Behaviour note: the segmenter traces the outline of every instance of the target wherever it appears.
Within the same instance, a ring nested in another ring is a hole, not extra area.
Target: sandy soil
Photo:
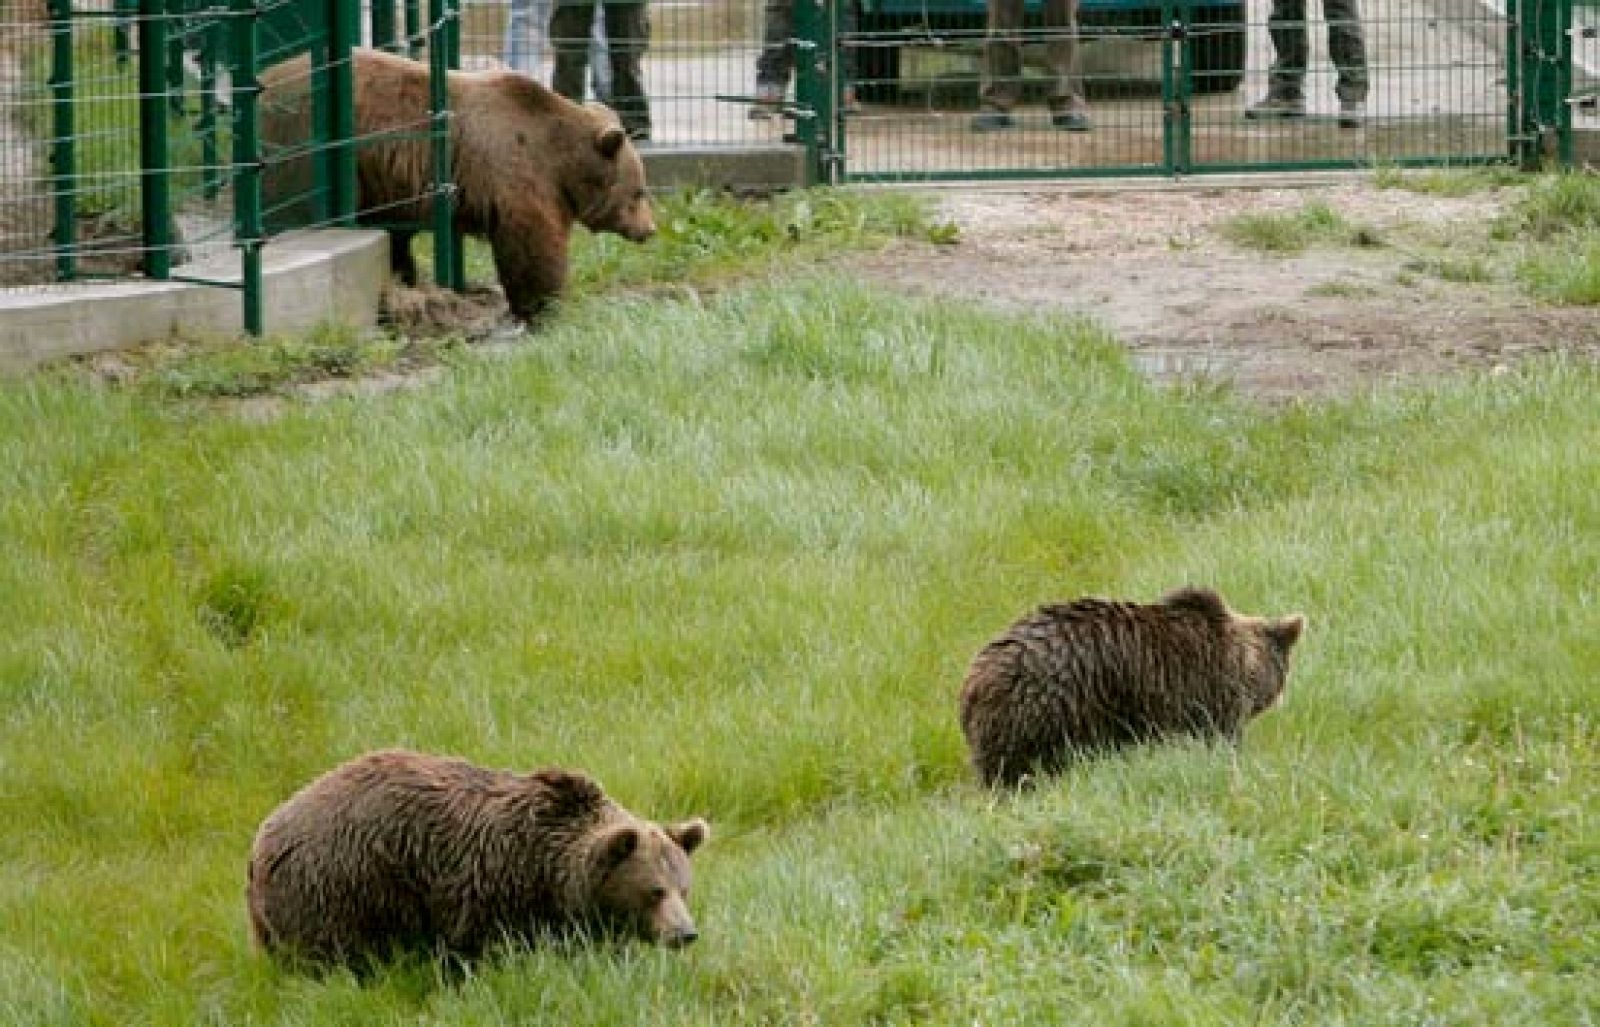
[[[1562,350],[1600,356],[1600,309],[1546,306],[1527,297],[1501,273],[1488,282],[1452,283],[1426,271],[1431,254],[1480,252],[1503,263],[1506,251],[1487,242],[1488,223],[1516,194],[1508,189],[1451,199],[1353,182],[1306,188],[1164,188],[1114,192],[1074,189],[954,190],[938,194],[940,216],[960,226],[958,244],[910,243],[856,262],[861,275],[888,287],[919,294],[966,297],[1001,308],[1074,312],[1102,322],[1131,348],[1142,366],[1160,376],[1204,374],[1232,379],[1243,392],[1264,399],[1343,392],[1382,380],[1512,363],[1531,354]],[[1370,227],[1378,246],[1322,245],[1290,257],[1241,247],[1220,234],[1221,223],[1241,212],[1292,212],[1320,198],[1354,224]]]

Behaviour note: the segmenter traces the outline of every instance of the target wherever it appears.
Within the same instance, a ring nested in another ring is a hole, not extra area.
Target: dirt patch
[[[1480,255],[1487,264],[1506,263],[1506,249],[1488,240],[1488,225],[1519,193],[1513,188],[1448,198],[1351,182],[1307,188],[1164,188],[1094,193],[1077,188],[954,191],[938,194],[939,217],[960,226],[957,244],[908,243],[855,262],[868,280],[913,293],[971,299],[1002,308],[1075,312],[1103,324],[1128,345],[1141,365],[1161,378],[1201,375],[1230,379],[1246,394],[1263,399],[1350,392],[1378,381],[1511,364],[1532,354],[1563,350],[1600,357],[1600,313],[1591,308],[1547,306],[1526,296],[1503,270],[1478,281],[1452,282],[1431,271],[1442,255]],[[1237,213],[1292,213],[1315,201],[1324,202],[1378,241],[1376,246],[1320,245],[1294,255],[1262,252],[1228,241],[1221,227]]]
[[[392,282],[384,293],[381,314],[384,325],[402,336],[423,338],[454,335],[476,340],[515,326],[499,287],[470,285],[460,293],[427,285],[409,288]]]

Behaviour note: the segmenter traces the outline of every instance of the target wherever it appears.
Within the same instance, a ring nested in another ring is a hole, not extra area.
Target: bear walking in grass
[[[270,953],[322,963],[352,962],[413,949],[472,958],[503,937],[531,940],[579,926],[678,947],[694,941],[698,933],[685,901],[691,885],[690,854],[707,839],[708,827],[698,819],[665,828],[640,819],[607,798],[598,784],[584,775],[555,768],[524,774],[479,768],[463,760],[388,749],[353,759],[307,785],[264,820],[255,840],[248,874],[248,908],[255,940]]]
[[[531,321],[564,286],[568,268],[568,244],[574,223],[643,243],[655,230],[642,161],[613,112],[602,105],[570,102],[524,74],[509,71],[451,72],[448,79],[454,219],[459,230],[490,242],[499,279],[513,315]],[[360,49],[353,52],[354,95],[359,219],[365,224],[432,219],[433,174],[428,65],[381,51]],[[312,159],[301,151],[313,137],[310,58],[303,54],[262,72],[261,126],[269,160],[264,179],[269,231],[311,223]],[[391,266],[403,283],[415,286],[418,272],[410,248],[413,230],[391,228]]]
[[[1058,771],[1077,755],[1176,736],[1224,737],[1237,742],[1246,723],[1277,703],[1285,685],[1291,651],[1304,627],[1301,615],[1275,619],[1235,615],[1215,591],[1183,587],[1148,605],[1091,598],[1045,606],[1022,618],[976,654],[959,696],[961,722],[976,773],[988,785],[1014,785],[1030,774]]]

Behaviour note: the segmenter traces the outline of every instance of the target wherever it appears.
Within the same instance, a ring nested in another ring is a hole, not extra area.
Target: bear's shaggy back
[[[1221,736],[1236,740],[1245,722],[1277,702],[1287,674],[1289,653],[1304,623],[1298,616],[1276,621],[1234,615],[1214,590],[1186,588],[1169,593],[1153,605],[1091,597],[1064,604],[1049,604],[1018,620],[976,655],[962,686],[960,717],[976,771],[987,784],[1014,784],[1029,772],[1057,770],[1075,755],[1176,735]]]
[[[563,290],[568,270],[568,248],[574,223],[641,243],[656,231],[643,162],[613,112],[601,105],[572,103],[526,75],[510,71],[449,72],[451,211],[458,230],[488,240],[508,304],[514,316],[531,321]],[[435,206],[435,169],[430,129],[430,74],[427,64],[377,50],[359,49],[352,54],[358,221],[389,229],[392,271],[405,285],[416,285],[419,275],[409,246],[417,223],[427,223]],[[261,129],[268,158],[262,179],[271,232],[314,222],[313,160],[306,145],[314,136],[311,61],[301,54],[262,71]]]
[[[517,934],[570,922],[583,912],[593,890],[597,863],[588,851],[606,823],[635,819],[606,797],[597,783],[580,774],[555,769],[523,774],[481,768],[461,760],[390,749],[361,756],[326,773],[295,794],[268,817],[257,833],[249,871],[248,903],[255,940],[268,951],[285,950],[317,960],[443,943],[453,950],[473,954],[503,932]]]

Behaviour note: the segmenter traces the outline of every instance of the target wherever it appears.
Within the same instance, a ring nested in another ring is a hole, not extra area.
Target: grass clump
[[[150,347],[130,357],[138,376],[139,387],[167,397],[183,399],[239,398],[280,392],[291,386],[330,379],[352,378],[383,370],[408,368],[426,356],[436,356],[452,347],[454,340],[419,341],[399,340],[332,323],[318,327],[303,335],[279,335],[245,343],[228,340],[185,344],[180,347]]]
[[[1600,176],[1582,172],[1569,172],[1542,176],[1533,181],[1526,193],[1493,227],[1494,237],[1501,240],[1527,239],[1545,243],[1569,232],[1600,230]]]
[[[1401,266],[1404,270],[1430,276],[1445,281],[1464,284],[1488,282],[1494,280],[1494,271],[1488,259],[1482,255],[1471,254],[1466,256],[1434,255],[1422,256],[1406,260]]]
[[[1573,234],[1567,245],[1536,248],[1520,262],[1517,269],[1518,278],[1535,296],[1553,303],[1576,305],[1600,305],[1600,229]]]
[[[1272,214],[1248,213],[1234,215],[1222,223],[1220,230],[1223,237],[1240,246],[1276,253],[1299,253],[1313,245],[1328,243],[1363,246],[1379,245],[1381,241],[1377,233],[1369,227],[1352,224],[1339,212],[1324,201],[1315,200],[1307,203],[1298,211]]]
[[[762,271],[794,259],[813,259],[843,251],[880,247],[897,238],[919,238],[944,244],[954,240],[954,226],[930,221],[927,200],[911,193],[819,187],[783,192],[771,198],[743,198],[711,189],[684,189],[654,199],[657,234],[643,247],[612,235],[578,232],[572,240],[569,299],[614,289],[669,285],[676,287],[712,284],[735,275]],[[469,280],[495,281],[493,258],[486,244],[469,238],[466,251]],[[417,243],[422,268],[431,268],[431,236],[423,235]]]
[[[312,404],[290,397],[269,421],[59,373],[0,383],[0,963],[0,1021],[84,1023],[975,1023],[1077,1022],[1579,1023],[1593,1007],[1592,969],[1600,960],[1592,810],[1600,800],[1592,595],[1600,564],[1588,527],[1600,520],[1600,373],[1556,359],[1494,376],[1263,410],[1217,389],[1153,389],[1094,325],[883,297],[834,278],[793,275],[683,304],[610,296],[581,301],[531,347],[462,356],[428,389]],[[455,982],[424,960],[362,978],[289,974],[251,951],[242,893],[244,859],[259,819],[296,788],[350,754],[386,744],[463,754],[489,766],[580,766],[645,816],[709,815],[717,834],[695,861],[700,942],[686,954],[623,945],[510,951]],[[1091,592],[1147,599],[1182,582],[1210,583],[1246,612],[1309,614],[1285,704],[1250,727],[1242,750],[1177,745],[1088,762],[1026,795],[989,795],[971,785],[955,713],[958,681],[976,649],[1034,603]]]
[[[1380,189],[1399,189],[1423,195],[1451,198],[1459,198],[1526,184],[1529,176],[1513,165],[1491,164],[1482,166],[1410,170],[1391,165],[1381,166],[1374,171],[1374,182]]]

